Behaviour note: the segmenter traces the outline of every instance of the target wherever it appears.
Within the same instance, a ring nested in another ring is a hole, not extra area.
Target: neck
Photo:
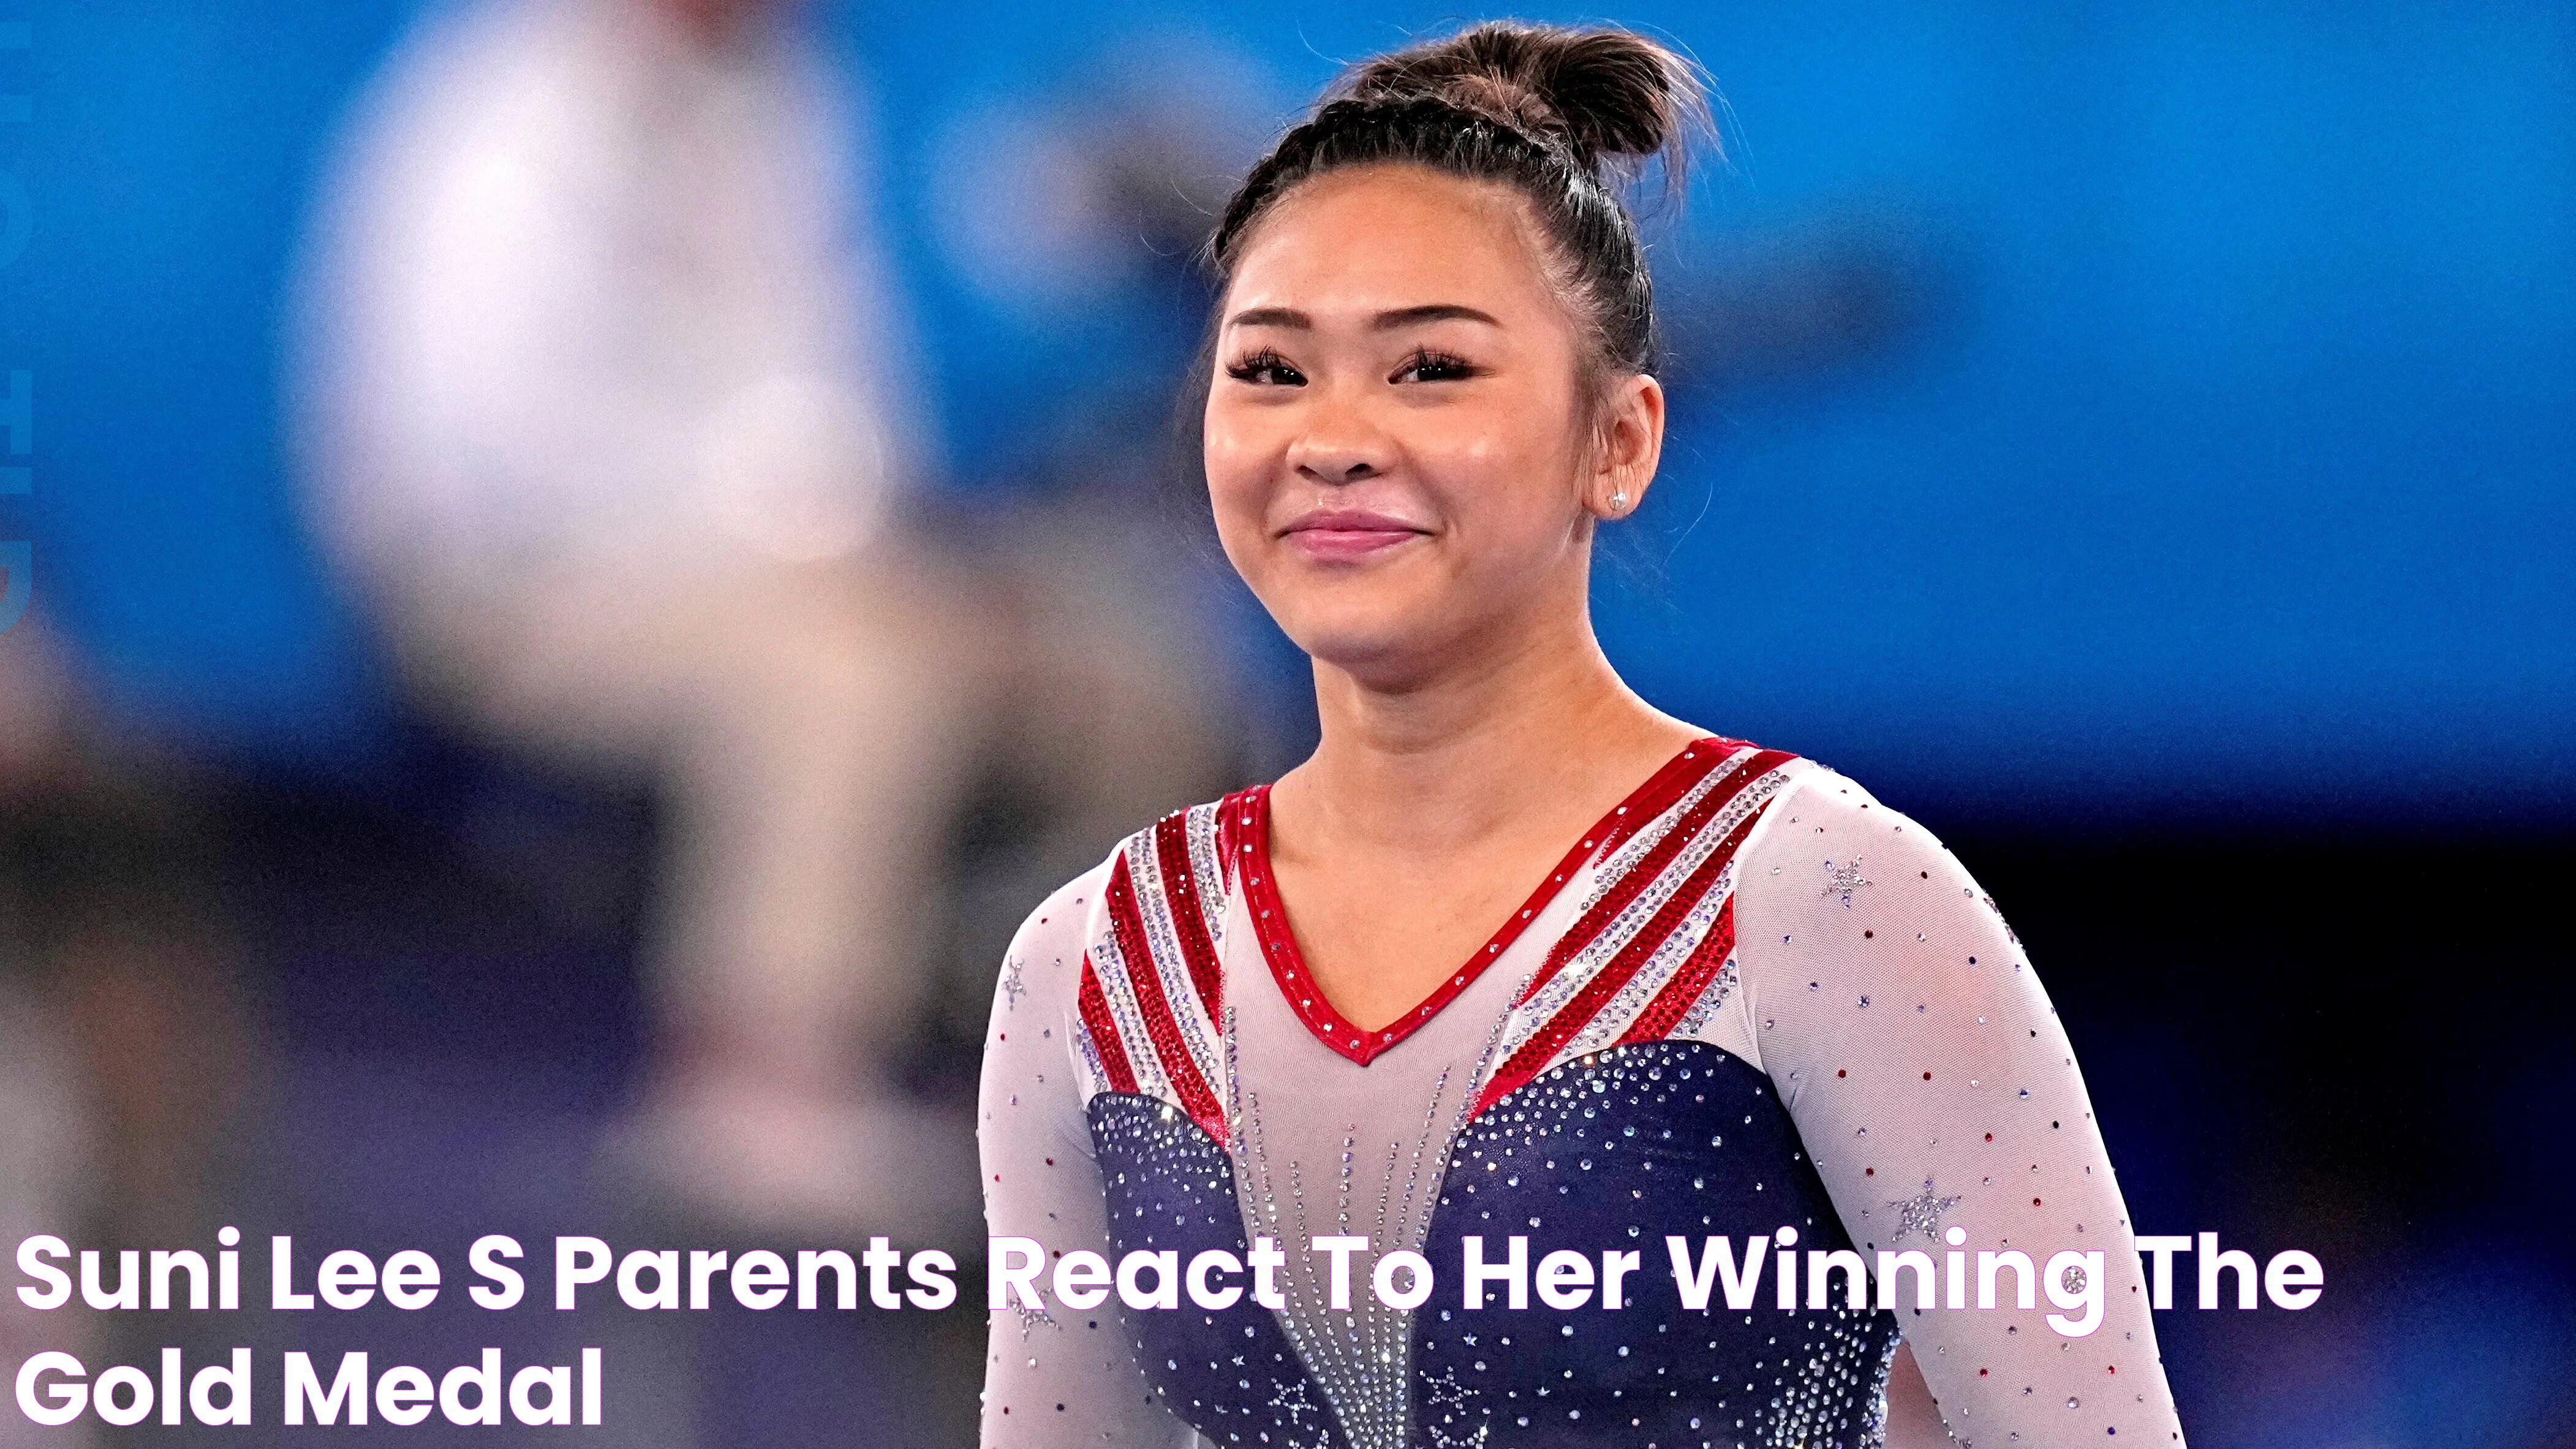
[[[1567,610],[1568,628],[1513,631],[1510,637],[1398,684],[1375,681],[1319,660],[1314,664],[1322,738],[1314,755],[1279,783],[1297,812],[1334,839],[1418,850],[1470,843],[1529,813],[1578,815],[1587,820],[1700,732],[1650,706],[1619,679],[1592,631],[1587,612]]]

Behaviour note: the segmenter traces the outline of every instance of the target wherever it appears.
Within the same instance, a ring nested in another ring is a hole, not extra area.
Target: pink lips
[[[1288,527],[1285,537],[1312,557],[1327,561],[1348,561],[1364,558],[1426,534],[1424,529],[1398,518],[1361,509],[1325,509],[1306,514]]]

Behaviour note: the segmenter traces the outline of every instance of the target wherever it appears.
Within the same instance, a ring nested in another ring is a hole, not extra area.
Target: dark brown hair
[[[1714,134],[1698,69],[1673,49],[1633,32],[1497,21],[1372,59],[1350,69],[1248,175],[1229,202],[1207,248],[1218,276],[1229,276],[1252,226],[1299,183],[1333,169],[1397,161],[1512,186],[1528,200],[1550,250],[1555,280],[1588,337],[1586,374],[1650,371],[1656,352],[1651,280],[1635,222],[1621,194],[1657,156],[1676,192],[1692,134]]]

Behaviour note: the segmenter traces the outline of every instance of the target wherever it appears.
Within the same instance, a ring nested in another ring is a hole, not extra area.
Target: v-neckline
[[[1714,736],[1702,736],[1682,748],[1583,833],[1502,925],[1418,1004],[1376,1031],[1364,1031],[1351,1022],[1323,995],[1295,940],[1270,862],[1270,784],[1253,787],[1245,804],[1244,889],[1254,934],[1283,998],[1316,1038],[1338,1054],[1364,1067],[1429,1021],[1498,959],[1592,858],[1609,850],[1666,811],[1741,744]]]

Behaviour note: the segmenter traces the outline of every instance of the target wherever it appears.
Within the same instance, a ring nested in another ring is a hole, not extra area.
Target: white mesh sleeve
[[[2134,1236],[2067,1035],[2022,950],[1990,899],[1935,837],[1837,773],[1819,767],[1781,797],[1744,856],[1737,889],[1739,985],[1731,1006],[1788,1108],[1848,1231],[1875,1275],[1879,1252],[1924,1251],[1941,1278],[1934,1310],[1916,1308],[1916,1273],[1894,1273],[1905,1339],[1961,1449],[2030,1445],[2176,1446],[2183,1441],[2158,1352]],[[2034,1306],[2018,1309],[2017,1272],[1999,1268],[1992,1309],[1976,1309],[1980,1251],[2028,1256]],[[2080,1327],[2087,1291],[2099,1300],[2098,1324],[2079,1337],[2050,1326],[2052,1312]],[[1948,1307],[1948,1254],[1961,1252],[1967,1307]],[[2099,1253],[2098,1267],[2051,1260],[2058,1252]]]
[[[1043,1244],[1047,1263],[1077,1248],[1110,1254],[1103,1188],[1095,1160],[1075,1058],[1083,919],[1106,877],[1105,865],[1066,886],[1030,915],[1013,941],[996,990],[981,1076],[978,1135],[988,1231],[995,1238],[1028,1238]],[[1056,1304],[1041,1274],[1042,1313],[1006,1306],[991,1313],[980,1443],[984,1449],[1059,1449],[1063,1446],[1155,1446],[1159,1449],[1194,1449],[1203,1441],[1152,1396],[1114,1299],[1082,1313]]]

